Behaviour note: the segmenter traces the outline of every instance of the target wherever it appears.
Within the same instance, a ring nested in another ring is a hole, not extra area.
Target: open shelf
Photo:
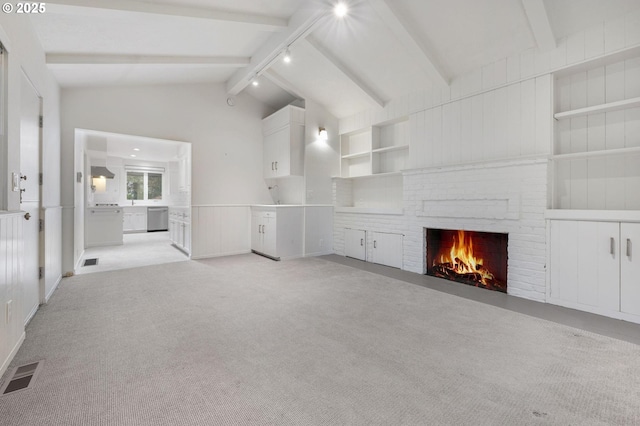
[[[631,154],[635,154],[640,153],[640,147],[632,147],[628,148],[623,148],[603,150],[593,151],[586,151],[574,153],[560,154],[555,155],[551,156],[551,159],[556,160],[564,160],[581,159],[593,157],[599,157],[621,155]]]
[[[382,153],[395,151],[404,150],[409,148],[409,145],[400,145],[396,146],[392,146],[374,149],[373,148],[372,153]]]
[[[609,112],[626,109],[640,106],[640,97],[637,97],[629,99],[597,105],[558,113],[554,114],[554,118],[557,120],[567,119],[597,113]]]
[[[362,152],[358,152],[350,154],[342,155],[341,159],[352,159],[361,157],[365,157],[371,154],[370,153],[369,151],[364,151]]]

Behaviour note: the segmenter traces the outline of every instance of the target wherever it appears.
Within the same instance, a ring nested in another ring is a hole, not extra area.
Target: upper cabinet
[[[552,204],[555,209],[622,210],[640,210],[640,49],[632,49],[557,72],[554,76],[554,146],[552,157],[554,168],[553,200]]]
[[[290,176],[302,176],[304,169],[304,135],[305,109],[290,105],[263,119],[263,169],[265,178],[274,178]]]
[[[404,119],[381,125],[378,125],[341,135],[341,177],[346,178],[384,174],[397,173],[408,167],[409,147],[408,119]]]

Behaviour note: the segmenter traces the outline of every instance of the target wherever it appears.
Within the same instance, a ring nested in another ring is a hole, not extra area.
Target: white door
[[[23,290],[24,309],[23,316],[25,323],[31,318],[39,306],[41,295],[39,274],[40,258],[39,230],[40,204],[40,187],[39,183],[40,163],[40,128],[39,124],[40,110],[40,98],[26,76],[22,74],[21,93],[20,157],[20,171],[22,178],[20,182],[21,196],[20,209],[25,212],[24,233],[24,255]]]
[[[632,314],[640,315],[640,223],[621,223],[621,239],[620,243],[621,247],[621,311]]]
[[[372,235],[372,257],[371,262],[393,267],[398,268],[402,268],[402,234],[397,234],[373,232]]]
[[[366,233],[364,230],[350,229],[345,229],[345,256],[350,257],[361,260],[366,260]]]

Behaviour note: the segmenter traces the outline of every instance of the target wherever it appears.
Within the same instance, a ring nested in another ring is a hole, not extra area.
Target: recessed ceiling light
[[[255,79],[254,79],[251,84],[255,87],[257,87],[259,84],[259,82]]]
[[[136,157],[136,155],[134,154],[130,154],[130,157]]]
[[[334,8],[334,12],[337,17],[341,18],[347,15],[348,11],[348,8],[346,4],[342,2],[336,4]]]
[[[283,61],[286,63],[290,63],[291,61],[291,54],[289,50],[289,48],[287,48],[285,52],[283,57]]]
[[[133,148],[133,151],[140,151],[140,149],[138,148]]]

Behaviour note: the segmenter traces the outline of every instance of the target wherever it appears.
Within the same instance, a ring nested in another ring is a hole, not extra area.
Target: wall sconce
[[[327,130],[323,127],[319,127],[319,133],[318,131],[319,138],[320,140],[327,141],[328,139],[328,134]]]

